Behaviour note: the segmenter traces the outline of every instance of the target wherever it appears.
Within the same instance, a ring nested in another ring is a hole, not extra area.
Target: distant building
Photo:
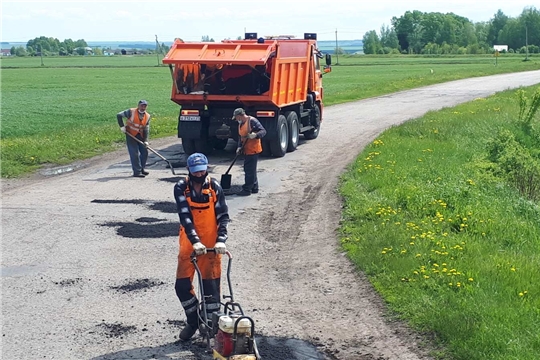
[[[502,51],[507,52],[508,52],[508,45],[494,45],[493,48],[495,51],[504,52]]]
[[[11,56],[11,50],[9,49],[1,49],[1,51],[0,55],[3,56]]]

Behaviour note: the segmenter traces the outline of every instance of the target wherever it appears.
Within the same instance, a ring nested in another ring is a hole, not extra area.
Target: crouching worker
[[[178,181],[174,188],[174,195],[181,224],[179,238],[179,250],[175,289],[177,295],[185,312],[187,325],[180,333],[179,338],[185,341],[191,339],[199,327],[199,302],[205,299],[197,299],[192,285],[195,270],[189,256],[194,252],[198,255],[197,264],[200,268],[206,302],[207,316],[211,319],[211,313],[219,310],[221,294],[220,288],[221,268],[221,256],[226,253],[227,228],[229,220],[228,208],[224,194],[220,184],[216,179],[210,177],[207,172],[208,161],[205,155],[200,153],[195,153],[187,158],[188,177]],[[215,248],[215,252],[207,252],[206,248]]]

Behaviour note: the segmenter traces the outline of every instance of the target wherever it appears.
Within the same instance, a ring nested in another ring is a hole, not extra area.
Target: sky
[[[407,11],[452,13],[465,17],[474,22],[489,21],[499,9],[508,17],[518,17],[526,6],[533,6],[537,0],[420,0],[379,0],[371,1],[349,0],[285,0],[249,1],[241,0],[111,1],[24,1],[2,0],[0,10],[2,27],[1,40],[11,42],[25,42],[40,36],[57,38],[61,41],[67,39],[93,41],[152,41],[171,42],[178,37],[186,41],[200,41],[205,34],[217,41],[228,38],[234,39],[246,32],[257,32],[258,36],[273,35],[292,35],[302,38],[305,32],[316,32],[319,40],[335,40],[337,30],[337,38],[345,40],[362,39],[365,33],[374,29],[379,34],[382,25],[391,26],[392,16],[400,17]]]

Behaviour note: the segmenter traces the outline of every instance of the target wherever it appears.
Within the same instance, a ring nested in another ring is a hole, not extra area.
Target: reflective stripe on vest
[[[258,138],[252,139],[247,138],[247,136],[251,131],[250,121],[252,120],[250,116],[249,119],[242,124],[241,122],[239,125],[239,134],[244,145],[243,152],[245,155],[249,155],[258,154],[262,152],[262,148],[261,139]]]
[[[208,176],[206,180],[210,186],[201,190],[202,194],[208,195],[208,202],[204,203],[199,203],[192,201],[190,194],[191,191],[188,185],[184,194],[189,205],[193,220],[193,224],[202,244],[203,244],[207,247],[214,247],[217,237],[218,224],[216,219],[215,206],[217,199],[216,193],[212,186],[211,178]],[[180,233],[180,250],[186,248],[187,253],[188,257],[192,250],[191,246],[187,246],[191,244],[183,226]],[[188,177],[185,182],[189,184]],[[182,247],[184,243],[186,246]]]
[[[144,127],[146,127],[149,119],[150,115],[145,111],[142,119],[140,118],[139,113],[137,108],[133,108],[131,111],[131,117],[127,121],[126,125],[126,129],[131,135],[135,136],[140,133],[142,135]]]

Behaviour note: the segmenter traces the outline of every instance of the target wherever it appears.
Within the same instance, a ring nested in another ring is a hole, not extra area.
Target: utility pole
[[[335,33],[336,49],[335,54],[336,52],[336,64],[334,65],[339,65],[338,43],[337,29],[336,27]]]
[[[526,39],[525,37],[526,43],[526,57],[525,61],[529,61],[528,54],[529,56],[528,45],[528,29],[527,25],[525,25],[526,35]]]
[[[160,56],[159,58],[160,52],[160,47],[157,35],[155,35],[156,41],[156,50],[157,62],[157,66],[161,65],[160,64]]]
[[[44,66],[43,57],[43,50],[41,42],[40,44],[40,54],[41,62],[41,66]]]

